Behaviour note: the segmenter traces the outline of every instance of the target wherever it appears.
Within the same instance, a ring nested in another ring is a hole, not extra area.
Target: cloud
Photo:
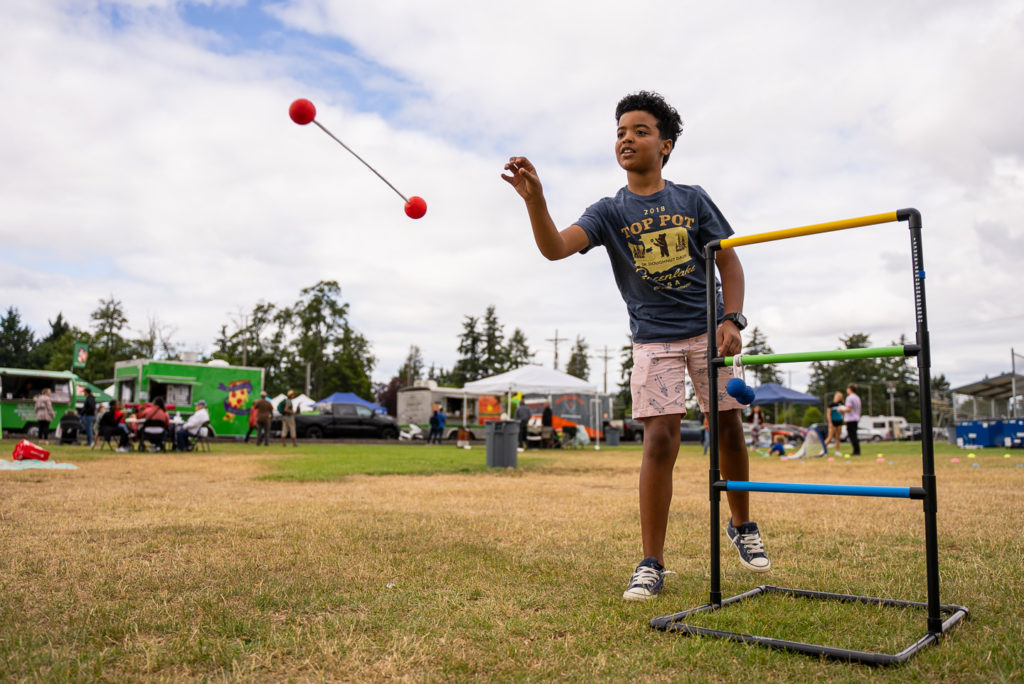
[[[0,296],[38,330],[59,311],[83,328],[100,298],[115,294],[138,330],[155,314],[188,346],[205,351],[227,317],[262,300],[286,304],[319,279],[338,280],[356,328],[371,340],[380,363],[374,378],[386,381],[416,344],[429,365],[452,366],[462,319],[494,305],[508,333],[522,327],[542,364],[552,362],[554,333],[617,352],[629,333],[624,309],[602,251],[552,264],[536,253],[522,201],[497,177],[508,155],[525,153],[538,164],[556,224],[569,226],[586,206],[625,182],[611,155],[614,105],[622,94],[643,88],[659,89],[680,109],[687,126],[665,174],[676,181],[704,185],[740,235],[915,206],[922,211],[930,325],[935,328],[933,368],[960,384],[1005,370],[1006,348],[1021,341],[1024,307],[1012,297],[1024,251],[1021,237],[1024,136],[1018,124],[1024,61],[1018,45],[1024,17],[1020,2],[826,5],[804,2],[742,8],[708,3],[470,3],[343,3],[285,0],[260,6],[234,2],[7,2],[0,10],[0,83],[11,98],[0,114],[3,200]],[[914,331],[909,239],[903,223],[744,248],[741,253],[747,276],[746,313],[777,351],[829,350],[851,331],[868,332],[879,346]],[[313,126],[297,127],[286,118],[287,105],[300,95],[316,101],[319,120],[407,194],[427,198],[428,216],[410,222],[394,192]],[[794,367],[794,385],[806,381],[806,367]]]

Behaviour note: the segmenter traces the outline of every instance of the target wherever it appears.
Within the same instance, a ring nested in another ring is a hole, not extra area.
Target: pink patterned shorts
[[[631,388],[634,418],[676,414],[686,416],[686,389],[685,376],[689,374],[701,411],[707,413],[709,387],[707,361],[707,333],[699,336],[678,341],[637,344],[633,345],[633,359],[634,365],[631,378]],[[733,369],[724,367],[718,370],[718,411],[740,408],[741,404],[726,393],[726,384],[733,376]]]

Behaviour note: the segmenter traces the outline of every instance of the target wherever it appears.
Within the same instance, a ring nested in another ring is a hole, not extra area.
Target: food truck
[[[77,393],[77,377],[73,372],[9,368],[0,368],[0,431],[15,433],[26,433],[35,428],[37,423],[35,416],[35,399],[42,390],[48,388],[51,392],[51,401],[55,415],[50,427],[55,430],[62,416],[73,407],[73,400]]]
[[[219,360],[203,363],[167,360],[134,359],[115,363],[114,376],[115,385],[113,394],[115,399],[130,407],[140,405],[162,396],[168,411],[172,416],[179,414],[185,419],[194,412],[196,401],[205,400],[210,417],[210,426],[216,435],[245,435],[248,431],[248,415],[254,401],[258,398],[263,387],[264,372],[262,368],[233,366]]]

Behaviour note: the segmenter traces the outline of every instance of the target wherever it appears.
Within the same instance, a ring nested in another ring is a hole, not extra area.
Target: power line
[[[554,338],[546,338],[545,342],[546,341],[554,343],[554,369],[558,371],[558,345],[560,341],[569,341],[569,338],[560,338],[558,335],[558,330],[556,329]]]
[[[603,393],[607,395],[607,382],[608,362],[613,356],[609,351],[607,345],[605,345],[603,354],[595,354],[590,357],[600,359],[604,360],[603,384]]]

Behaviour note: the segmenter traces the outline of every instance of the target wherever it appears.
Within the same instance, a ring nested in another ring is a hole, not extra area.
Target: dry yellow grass
[[[120,454],[80,463],[80,471],[0,472],[0,675],[7,679],[296,681],[439,680],[623,680],[634,676],[656,680],[810,679],[1017,680],[1024,674],[1016,650],[1021,640],[1023,544],[1018,537],[1024,501],[1024,470],[990,453],[980,468],[953,466],[939,457],[942,602],[967,604],[972,619],[899,670],[876,671],[720,642],[667,635],[648,629],[649,619],[707,602],[707,468],[699,449],[687,448],[677,466],[667,562],[676,573],[655,605],[626,605],[618,598],[639,553],[636,495],[637,450],[559,452],[550,463],[513,472],[432,475],[350,476],[341,481],[304,483],[260,479],[277,453],[222,449],[211,454]],[[740,571],[730,548],[723,547],[723,590],[729,596],[761,583],[916,600],[925,600],[921,503],[891,500],[755,494],[754,512],[762,524],[775,569],[767,578]],[[869,457],[854,463],[752,461],[752,479],[902,485],[919,483],[919,459],[902,454],[891,466]],[[924,616],[912,615],[881,648],[902,648],[924,632]],[[840,639],[845,630],[825,614],[807,627]],[[775,624],[788,607],[753,609],[749,620]]]

